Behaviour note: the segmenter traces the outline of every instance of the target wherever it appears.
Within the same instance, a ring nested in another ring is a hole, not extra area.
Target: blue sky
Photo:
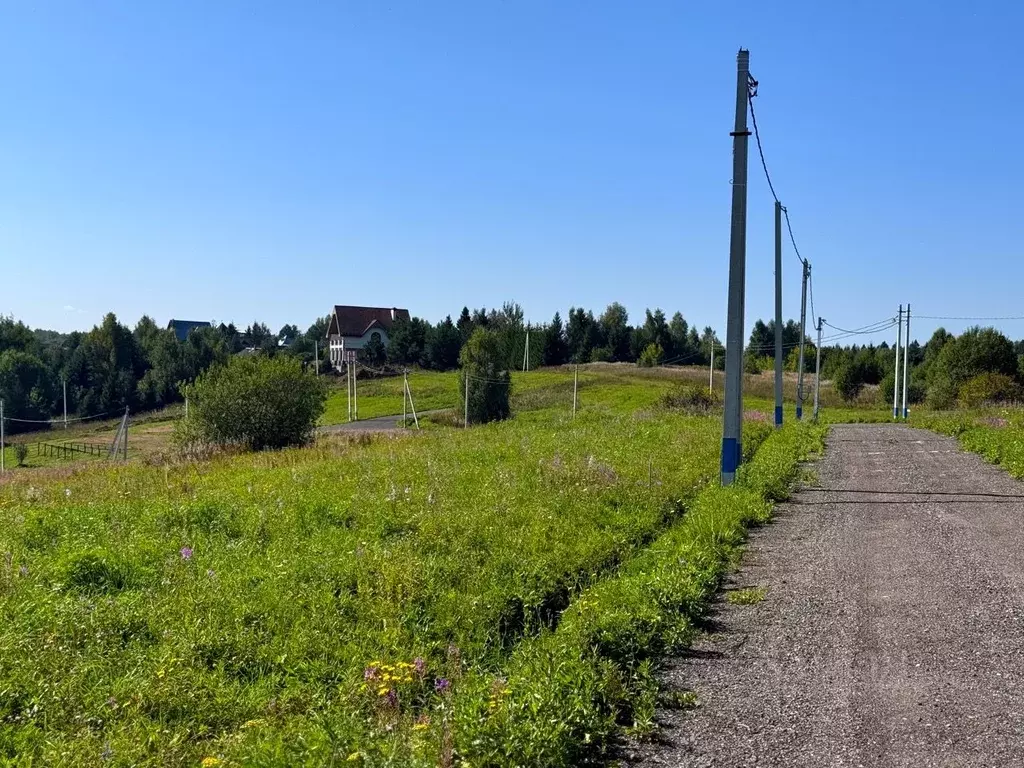
[[[2,3],[3,42],[0,46],[0,309],[38,327],[88,328],[111,309],[132,326],[141,315],[305,326],[335,303],[402,306],[433,321],[462,308],[517,300],[535,322],[578,304],[598,311],[613,300],[625,304],[634,320],[656,305],[724,335],[736,50],[747,46],[761,90],[755,104],[772,178],[790,212],[798,245],[813,265],[815,309],[844,328],[882,319],[908,300],[923,315],[1021,315],[1020,178],[1024,162],[1015,133],[1023,117],[1014,49],[1024,17],[1020,4],[868,3],[498,2],[335,2]],[[747,323],[772,310],[772,200],[752,152],[749,195]],[[785,314],[799,313],[799,264],[786,249]],[[1013,338],[1024,337],[1024,322],[1001,324]],[[913,335],[925,337],[939,322],[921,320]]]

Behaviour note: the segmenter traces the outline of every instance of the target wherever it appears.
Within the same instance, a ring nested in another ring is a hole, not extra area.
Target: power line
[[[967,316],[936,316],[914,315],[918,319],[943,320],[972,321],[1017,321],[1024,320],[1024,316],[979,317]]]
[[[758,149],[764,172],[769,188],[776,203],[780,202],[775,190],[767,167],[759,132],[753,102],[753,98],[757,93],[756,89],[757,83],[753,80],[753,88],[748,91],[748,100],[756,142]]]
[[[853,335],[874,333],[892,326],[897,322],[895,318],[889,318],[858,328],[850,330],[841,328],[823,320],[823,324],[843,334]]]
[[[813,273],[811,273],[808,278],[810,298],[811,311],[812,319],[817,317],[814,307],[813,280]]]
[[[753,86],[748,95],[748,100],[754,133],[765,177],[774,200],[780,205],[785,218],[790,241],[794,252],[802,265],[805,261],[799,252],[792,229],[787,208],[782,206],[775,189],[768,170],[760,136],[753,103],[753,98],[756,94],[757,81],[753,81]]]

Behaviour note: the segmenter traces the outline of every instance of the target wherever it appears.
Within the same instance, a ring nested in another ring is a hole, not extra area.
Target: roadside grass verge
[[[910,425],[921,427],[956,438],[964,449],[981,455],[985,460],[1003,467],[1012,475],[1018,478],[1024,478],[1024,413],[1017,409],[993,409],[984,411],[912,414]]]

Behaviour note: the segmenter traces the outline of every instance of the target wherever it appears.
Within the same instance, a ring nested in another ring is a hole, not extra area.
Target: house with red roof
[[[333,366],[338,367],[341,363],[355,361],[358,351],[377,339],[387,347],[389,335],[396,320],[410,321],[410,312],[406,309],[335,305],[331,314],[327,334],[329,349],[329,358]]]

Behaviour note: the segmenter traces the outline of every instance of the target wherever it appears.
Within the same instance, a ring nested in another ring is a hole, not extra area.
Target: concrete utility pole
[[[816,371],[813,418],[816,423],[819,415],[820,385],[821,346],[823,318],[819,317],[817,325]]]
[[[714,339],[712,336],[710,343],[710,354],[709,377],[709,393],[713,393],[713,381],[714,359]]]
[[[909,303],[908,303],[906,315],[906,337],[904,342],[903,371],[903,396],[902,400],[903,410],[903,418],[907,420],[908,414],[907,396],[908,388],[908,367],[910,336],[910,326],[911,312]]]
[[[806,316],[807,290],[810,273],[810,264],[805,258],[803,264],[801,298],[801,310],[797,388],[796,420],[802,420],[802,407],[804,400],[804,355],[806,331]]]
[[[899,393],[900,363],[900,349],[902,344],[903,310],[902,303],[899,307],[898,324],[898,336],[895,351],[894,385],[893,406],[893,419],[897,420],[899,416],[898,397]]]
[[[408,387],[408,378],[407,371],[403,371],[403,416],[402,427],[407,428],[407,411]]]
[[[577,407],[578,376],[578,363],[576,363],[574,371],[574,378],[573,401],[573,409],[572,413],[574,419],[575,418]]]
[[[314,339],[314,354],[315,362],[314,360],[316,376],[320,375],[319,367],[318,350],[318,340]]]
[[[0,399],[0,473],[5,472],[5,453],[4,430],[3,399]]]
[[[775,376],[774,387],[775,403],[774,422],[776,428],[781,428],[783,421],[783,372],[784,362],[783,358],[782,311],[782,204],[776,200],[775,207],[775,342]]]
[[[63,411],[64,429],[66,430],[68,426],[67,407],[66,379],[67,378],[62,377],[63,401]]]
[[[468,428],[469,394],[469,388],[470,380],[468,371],[464,370],[465,382],[464,412],[464,428]]]
[[[747,128],[748,101],[751,78],[749,72],[749,51],[740,48],[737,57],[737,82],[734,131],[730,134],[733,138],[733,161],[730,248],[726,356],[725,392],[721,464],[721,481],[724,486],[732,484],[742,456],[742,395],[745,282],[747,180],[747,157],[750,132]]]
[[[346,361],[345,365],[346,375],[346,383],[347,389],[346,396],[348,421],[352,422],[352,392],[351,369],[351,362]]]

